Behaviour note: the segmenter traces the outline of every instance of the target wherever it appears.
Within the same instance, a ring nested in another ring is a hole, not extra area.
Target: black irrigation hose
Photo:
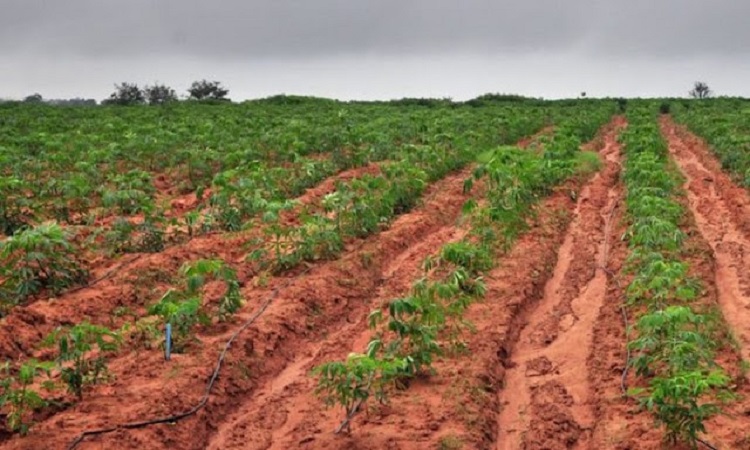
[[[621,379],[621,387],[623,395],[630,397],[627,393],[627,380],[628,372],[630,364],[631,356],[630,346],[627,344],[630,342],[629,333],[629,327],[626,306],[622,304],[621,309],[625,329],[626,343],[626,355],[625,364],[622,372]]]
[[[718,448],[707,442],[699,438],[696,438],[697,442],[703,445],[711,450],[719,450]]]
[[[90,288],[102,281],[110,277],[125,267],[129,265],[142,258],[145,254],[139,254],[127,261],[120,264],[106,272],[105,274],[98,278],[84,285],[69,290],[63,293],[67,295],[78,292],[82,290]]]
[[[627,392],[627,379],[631,358],[632,357],[630,349],[627,343],[630,340],[629,335],[629,324],[626,306],[623,304],[620,309],[621,309],[625,332],[626,342],[626,354],[624,367],[622,372],[620,384],[623,395],[628,398],[632,398]],[[623,290],[621,284],[615,273],[605,266],[598,266],[614,280],[619,290]],[[699,438],[695,440],[710,450],[720,450],[710,443]]]
[[[226,343],[219,356],[216,366],[208,383],[204,394],[199,402],[194,406],[186,411],[168,416],[144,421],[133,422],[117,425],[110,427],[84,431],[67,447],[67,450],[73,450],[87,437],[110,433],[118,430],[142,428],[151,425],[176,422],[196,413],[206,405],[214,385],[217,379],[227,353],[234,340],[256,320],[262,315],[271,303],[278,295],[282,290],[288,287],[302,276],[312,270],[313,266],[310,266],[293,278],[276,288],[256,312],[235,331]]]
[[[92,287],[102,281],[109,278],[116,273],[140,259],[147,255],[147,253],[141,253],[125,262],[123,262],[108,271],[100,277],[84,285],[82,285],[66,291],[62,294],[67,295],[72,294]],[[219,230],[214,230],[203,233],[194,235],[185,242],[172,245],[165,248],[165,249],[175,247],[182,244],[188,243],[194,239],[200,237],[210,236],[214,235],[225,234],[226,232]]]

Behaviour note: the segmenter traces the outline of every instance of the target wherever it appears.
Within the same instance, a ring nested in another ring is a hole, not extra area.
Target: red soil
[[[13,309],[8,316],[0,319],[0,359],[14,359],[33,355],[34,349],[41,339],[57,326],[74,324],[83,320],[106,325],[121,325],[124,319],[113,318],[112,313],[117,307],[130,309],[135,313],[143,313],[146,300],[153,301],[156,292],[164,292],[169,283],[169,278],[186,262],[203,258],[219,258],[232,263],[243,263],[247,248],[243,245],[254,237],[262,236],[262,229],[259,225],[248,231],[221,235],[215,234],[198,236],[185,243],[173,246],[158,254],[140,254],[124,256],[118,259],[99,262],[91,268],[93,282],[83,289],[77,289],[55,298],[40,300]],[[327,194],[334,191],[336,180],[347,180],[367,174],[379,173],[379,165],[370,165],[348,170],[329,178],[297,198],[298,207],[284,214],[283,219],[286,223],[293,223],[302,209],[316,205]],[[239,274],[241,281],[245,281],[250,274],[241,269]]]
[[[282,382],[310,354],[330,335],[368,313],[382,286],[399,286],[410,280],[416,265],[442,242],[457,234],[449,229],[456,220],[467,197],[463,192],[463,181],[471,172],[465,169],[430,186],[420,207],[394,221],[388,230],[350,247],[339,260],[318,264],[298,277],[271,279],[268,287],[245,286],[242,292],[248,303],[231,323],[216,325],[200,334],[201,344],[165,363],[159,351],[137,352],[118,355],[109,363],[116,380],[109,384],[92,388],[79,403],[35,425],[30,436],[6,441],[4,448],[64,448],[77,434],[86,429],[164,415],[187,409],[199,400],[217,356],[217,351],[240,322],[248,318],[275,287],[288,283],[258,321],[242,334],[233,346],[208,406],[195,416],[174,425],[159,425],[143,430],[121,431],[85,441],[78,448],[137,448],[204,448],[222,436],[220,426],[253,406],[244,403]],[[103,321],[115,305],[124,301],[119,290],[135,289],[120,275],[94,288],[81,291],[62,301],[39,302],[15,312],[3,322],[3,351],[7,354],[40,355],[32,347],[55,323],[74,322],[90,318],[88,312],[79,309],[94,307],[98,318]],[[241,235],[227,239],[212,236],[194,239],[186,247],[144,257],[128,266],[129,274],[138,268],[167,268],[171,273],[186,260],[205,253],[218,254],[231,262],[242,256]],[[329,182],[314,190],[309,200],[329,192]],[[277,418],[284,410],[262,411]],[[9,330],[6,324],[15,324],[16,332]]]
[[[721,171],[715,159],[711,157],[709,150],[685,130],[677,127],[671,120],[664,118],[662,122],[662,129],[669,141],[670,152],[686,178],[685,188],[691,210],[695,217],[699,231],[710,246],[717,264],[715,283],[718,289],[718,299],[725,317],[739,342],[743,358],[750,362],[750,332],[746,329],[750,321],[750,238],[750,196],[747,191],[734,185],[726,174]]]
[[[623,121],[618,121],[616,126],[605,135],[605,146],[600,152],[605,158],[605,167],[583,189],[578,199],[573,218],[557,256],[557,263],[537,306],[527,314],[507,364],[504,385],[513,387],[500,392],[502,410],[497,419],[499,433],[496,443],[497,449],[548,449],[589,448],[590,431],[595,423],[594,405],[597,401],[587,377],[583,376],[588,358],[595,344],[592,331],[604,302],[608,286],[608,269],[613,215],[622,200],[622,192],[618,185],[620,149],[615,139]]]
[[[54,326],[83,321],[118,325],[126,319],[110,319],[114,307],[125,306],[139,312],[174,281],[168,278],[187,260],[216,256],[238,265],[247,303],[231,322],[202,328],[199,343],[165,363],[159,350],[122,351],[110,360],[113,382],[86,390],[82,401],[40,417],[27,437],[0,438],[0,447],[15,449],[65,448],[81,431],[167,415],[189,409],[201,398],[221,347],[240,324],[255,314],[276,288],[282,288],[263,314],[234,341],[206,408],[181,421],[87,438],[76,448],[273,449],[305,448],[314,449],[660,449],[662,432],[654,428],[651,416],[621,394],[621,377],[626,357],[626,336],[621,307],[628,280],[620,275],[625,258],[623,189],[620,180],[620,148],[615,139],[625,120],[618,118],[587,146],[603,155],[603,169],[589,180],[573,180],[539,203],[529,228],[486,277],[487,299],[471,306],[466,316],[477,329],[465,337],[469,350],[436,360],[434,374],[413,380],[407,389],[394,392],[388,405],[370,404],[352,420],[351,434],[333,435],[343,416],[341,409],[326,410],[313,393],[315,383],[308,373],[313,366],[364,349],[368,339],[367,314],[388,300],[405,294],[422,273],[421,262],[445,244],[462,238],[467,229],[460,219],[462,206],[469,197],[461,189],[470,169],[455,173],[429,187],[421,206],[395,220],[386,231],[349,245],[339,260],[319,263],[261,284],[243,264],[246,251],[241,245],[260,230],[221,236],[202,236],[157,255],[142,255],[136,261],[110,262],[97,269],[97,277],[121,263],[120,269],[111,277],[77,292],[17,309],[0,322],[0,355],[11,359],[45,354],[35,347]],[[693,275],[705,281],[700,305],[720,304],[745,356],[750,340],[743,334],[746,318],[748,251],[750,220],[747,193],[733,185],[700,142],[666,120],[662,124],[679,167],[687,174],[687,202],[696,219],[685,223]],[[750,404],[743,399],[728,407],[735,418],[720,417],[709,422],[707,439],[721,448],[750,448],[744,438]],[[331,177],[299,198],[301,206],[283,218],[292,225],[303,207],[315,208],[337,180],[379,171],[375,165]],[[741,394],[750,399],[750,388],[741,377],[739,353],[724,349],[719,362],[731,372]],[[628,386],[636,382],[631,374],[625,381]]]

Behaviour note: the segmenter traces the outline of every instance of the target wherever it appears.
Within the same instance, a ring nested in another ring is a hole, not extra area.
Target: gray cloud
[[[105,55],[128,55],[158,52],[173,52],[196,56],[259,57],[312,56],[369,51],[401,53],[469,48],[487,51],[518,50],[566,47],[585,37],[585,9],[573,7],[557,0],[540,0],[533,2],[502,2],[487,0],[428,0],[414,1],[392,0],[270,0],[243,1],[229,0],[218,2],[175,0],[118,2],[103,0],[74,0],[62,2],[36,2],[27,0],[14,2],[5,8],[0,23],[0,50],[21,49],[43,53],[70,54],[98,57]]]
[[[235,98],[290,92],[357,98],[439,95],[464,97],[487,91],[513,91],[542,96],[571,96],[588,89],[592,95],[675,95],[696,77],[720,82],[728,93],[750,93],[741,79],[747,79],[750,31],[745,22],[750,15],[750,2],[735,0],[567,0],[224,0],[215,2],[190,0],[0,0],[0,96],[18,96],[38,90],[47,95],[106,95],[115,81],[130,80],[142,83],[158,80],[181,88],[197,77],[220,78],[230,86]]]
[[[710,55],[750,56],[750,29],[747,25],[747,20],[750,15],[750,2],[739,0],[631,0],[604,2],[598,10],[593,27],[592,40],[587,44],[597,54],[629,55],[643,57],[676,58]]]

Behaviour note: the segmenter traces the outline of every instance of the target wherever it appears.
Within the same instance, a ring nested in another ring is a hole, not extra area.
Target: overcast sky
[[[487,92],[517,93],[537,97],[574,97],[584,90],[591,96],[684,96],[695,80],[706,80],[717,94],[750,96],[750,2],[741,0],[216,0],[0,0],[0,98],[19,98],[38,91],[46,98],[77,97],[106,98],[116,82],[165,83],[182,92],[195,79],[208,78],[224,82],[234,100],[286,93],[357,99],[416,97],[450,97],[464,100]]]

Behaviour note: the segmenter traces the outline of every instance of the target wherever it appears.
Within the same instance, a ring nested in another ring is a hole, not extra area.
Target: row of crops
[[[711,101],[685,105],[674,109],[675,118],[680,122],[686,124],[690,130],[707,140],[722,165],[723,169],[728,172],[737,183],[750,189],[750,109],[746,102],[729,99],[719,99]]]
[[[344,120],[346,113],[338,110],[294,110],[194,105],[159,110],[135,108],[88,109],[18,108],[17,114],[4,118],[3,171],[1,179],[0,212],[6,234],[17,234],[4,245],[1,271],[0,302],[7,308],[45,290],[55,295],[89,278],[82,262],[94,253],[115,257],[124,253],[160,252],[168,245],[214,230],[235,231],[252,224],[252,219],[259,216],[272,223],[292,199],[330,175],[352,167],[386,159],[397,161],[385,168],[385,175],[340,186],[328,207],[342,211],[371,189],[386,191],[396,178],[406,177],[415,158],[429,159],[434,147],[445,153],[459,146],[463,149],[447,164],[465,163],[473,146],[511,142],[543,126],[549,118],[544,108],[495,108],[495,116],[477,114],[472,133],[464,133],[463,116],[446,111],[385,114],[371,109],[357,110],[356,119]],[[167,172],[175,184],[183,167],[190,187],[200,199],[207,188],[211,190],[210,198],[182,216],[167,218],[169,204],[158,205],[155,178]],[[317,235],[303,240],[321,239],[328,229],[314,226],[315,213],[304,232],[316,231]],[[290,231],[275,227],[277,241]],[[421,184],[428,181],[422,173],[413,183]],[[276,251],[276,265],[284,264]],[[432,180],[444,168],[431,172]],[[367,223],[364,230],[372,230],[373,223]],[[319,157],[307,156],[319,150]],[[55,218],[59,224],[44,222]]]
[[[610,118],[612,112],[604,110],[586,116],[586,121],[575,118],[559,121],[552,136],[544,138],[539,152],[526,151],[510,146],[497,148],[483,154],[472,178],[466,180],[465,189],[473,189],[475,181],[484,180],[483,201],[470,201],[466,207],[469,232],[462,240],[445,244],[438,253],[424,260],[424,275],[414,283],[407,297],[391,299],[368,315],[371,339],[362,353],[352,353],[346,359],[327,362],[312,369],[318,380],[316,392],[327,406],[343,406],[344,418],[336,432],[349,428],[351,419],[370,398],[385,404],[394,389],[405,388],[413,377],[434,371],[433,363],[436,358],[467,350],[464,335],[473,327],[463,314],[472,303],[484,297],[486,289],[483,277],[494,267],[497,255],[508,250],[526,227],[534,205],[539,199],[551,193],[553,188],[576,174],[580,175],[597,169],[598,156],[579,152],[582,140],[588,141]]]
[[[407,206],[396,188],[421,192],[425,185],[471,160],[477,151],[495,145],[512,143],[562,115],[578,116],[586,107],[557,107],[501,106],[489,108],[388,108],[380,106],[297,108],[226,105],[178,105],[161,108],[62,109],[21,106],[0,120],[1,153],[4,163],[0,177],[0,228],[12,238],[3,246],[0,264],[0,311],[44,292],[57,294],[88,279],[88,268],[82,263],[97,256],[116,257],[124,253],[161,252],[165,247],[207,232],[234,231],[257,226],[259,217],[273,226],[274,249],[258,246],[256,256],[264,265],[287,266],[282,257],[296,260],[326,257],[319,241],[333,237],[326,217],[337,210],[336,235],[355,235],[372,231],[382,219]],[[286,229],[278,223],[279,213],[295,206],[289,201],[327,177],[346,169],[385,160],[381,175],[340,184],[335,194],[326,199],[325,211],[310,211],[301,230]],[[168,202],[160,203],[156,179],[166,173],[174,185],[193,177],[186,190],[195,193],[199,204],[183,214],[172,214]],[[379,211],[370,210],[371,218],[355,217],[346,211],[360,211],[358,204],[380,198]],[[436,157],[441,161],[432,168],[417,170]],[[330,246],[333,254],[341,245],[332,238]],[[182,151],[200,141],[190,156]],[[606,110],[612,106],[600,103],[599,108]]]
[[[6,237],[0,244],[0,309],[5,314],[29,302],[85,285],[90,279],[89,256],[163,251],[176,224],[167,220],[169,206],[159,204],[158,176],[166,174],[172,184],[184,185],[174,193],[195,192],[208,198],[182,217],[183,241],[203,233],[250,229],[255,237],[247,242],[246,266],[253,277],[275,276],[303,263],[336,258],[349,240],[365,237],[386,228],[392,219],[414,207],[428,185],[483,155],[491,159],[478,174],[491,179],[493,208],[475,210],[477,239],[445,250],[439,272],[451,271],[461,279],[423,286],[428,297],[453,282],[462,291],[488,267],[486,263],[460,262],[493,239],[510,239],[523,224],[524,207],[578,167],[576,150],[581,139],[588,139],[612,113],[613,105],[602,103],[577,107],[504,105],[482,108],[400,108],[366,105],[305,108],[235,105],[174,105],[162,109],[134,108],[61,109],[21,105],[0,120],[3,165],[2,180],[6,195],[0,199]],[[137,319],[121,328],[85,321],[56,330],[40,343],[38,354],[45,358],[6,362],[0,380],[0,401],[10,431],[27,432],[32,411],[46,408],[49,398],[66,391],[80,401],[88,386],[111,380],[107,362],[128,349],[158,351],[166,324],[173,326],[173,351],[188,351],[206,326],[227,321],[244,305],[237,267],[215,258],[186,262],[170,283],[172,287],[137,312]],[[376,172],[336,183],[334,190],[318,202],[301,208],[291,199],[334,173],[376,162]],[[529,136],[551,122],[558,122],[557,131],[540,155],[507,148],[493,153],[486,150]],[[207,294],[206,283],[223,284],[219,298]],[[280,219],[288,211],[300,219],[292,227]]]
[[[181,193],[200,191],[215,185],[229,197],[237,190],[263,189],[262,195],[294,197],[315,182],[337,170],[388,158],[404,145],[430,145],[438,141],[459,140],[480,147],[510,142],[522,136],[532,123],[536,129],[551,119],[555,111],[545,108],[514,106],[480,109],[459,109],[391,108],[372,106],[337,107],[324,104],[293,108],[261,105],[173,105],[162,108],[69,108],[4,106],[0,120],[0,160],[3,169],[0,196],[0,228],[8,235],[25,224],[51,219],[73,224],[90,223],[101,216],[143,214],[158,216],[158,210],[169,208],[159,204],[155,179],[160,176],[170,192]],[[218,198],[217,215],[231,214]],[[227,229],[237,224],[225,217],[222,224]]]
[[[683,441],[695,446],[701,433],[705,432],[705,421],[721,412],[721,401],[731,397],[729,376],[716,363],[716,351],[721,344],[717,334],[717,317],[698,301],[702,292],[699,280],[691,277],[685,246],[686,234],[680,227],[687,213],[679,202],[681,179],[674,166],[670,164],[668,149],[657,124],[655,111],[651,108],[637,108],[628,112],[628,129],[621,136],[626,155],[624,177],[629,225],[625,236],[630,248],[625,270],[632,278],[626,289],[626,307],[635,321],[630,332],[628,347],[632,353],[630,364],[636,375],[636,384],[628,393],[637,398],[642,406],[652,412],[657,422],[665,427],[667,439],[673,443]]]

